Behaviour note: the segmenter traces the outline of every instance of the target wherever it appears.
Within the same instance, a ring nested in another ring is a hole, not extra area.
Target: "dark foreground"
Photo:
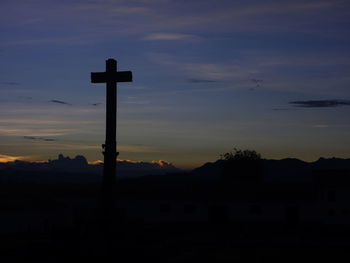
[[[331,225],[310,223],[262,222],[253,223],[222,220],[195,221],[157,220],[145,220],[127,215],[118,204],[119,200],[128,200],[148,198],[145,194],[135,188],[131,191],[128,185],[124,185],[123,191],[113,196],[114,201],[109,204],[112,208],[100,204],[101,193],[99,185],[36,185],[2,184],[1,189],[0,213],[1,219],[0,240],[1,260],[16,259],[35,260],[35,262],[51,262],[72,259],[92,259],[101,262],[113,260],[122,260],[122,262],[131,262],[150,259],[154,262],[300,262],[324,260],[335,262],[348,262],[350,258],[348,251],[350,247],[350,228],[345,225]]]

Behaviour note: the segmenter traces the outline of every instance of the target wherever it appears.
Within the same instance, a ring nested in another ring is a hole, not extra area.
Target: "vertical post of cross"
[[[112,247],[110,241],[113,235],[113,231],[112,230],[115,224],[115,214],[116,200],[115,195],[116,167],[117,160],[116,141],[117,106],[117,82],[132,82],[132,72],[129,71],[117,72],[117,61],[113,59],[108,59],[106,62],[106,72],[91,72],[91,83],[106,83],[106,135],[105,144],[103,144],[104,163],[103,174],[103,183],[99,200],[99,211],[98,213],[104,237],[100,242],[105,242],[104,248],[106,246],[108,253],[114,253],[114,247]]]
[[[91,72],[91,83],[106,83],[106,137],[105,144],[103,144],[104,164],[104,168],[103,179],[104,185],[113,185],[116,180],[116,159],[118,154],[116,147],[116,132],[117,110],[117,82],[132,82],[132,72],[129,71],[117,72],[117,61],[113,59],[108,59],[106,62],[106,72]]]
[[[117,71],[117,64],[116,60],[112,59],[108,59],[106,62],[106,73],[107,77],[106,86],[106,135],[104,157],[104,182],[108,185],[115,183],[116,173],[116,160],[117,156],[116,145],[116,138],[117,104],[117,79],[112,77]]]

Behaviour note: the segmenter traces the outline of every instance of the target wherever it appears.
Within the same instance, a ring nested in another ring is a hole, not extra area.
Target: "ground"
[[[155,262],[288,262],[325,259],[334,261],[335,257],[350,259],[348,254],[350,229],[344,226],[306,225],[290,226],[283,224],[274,224],[264,223],[255,225],[233,222],[213,222],[151,223],[134,220],[123,217],[119,211],[99,206],[100,191],[101,187],[97,185],[36,185],[2,184],[1,189],[1,214],[2,222],[0,239],[2,259],[17,259],[21,258],[34,259],[38,262],[49,262],[72,258],[84,258],[108,261],[107,257],[117,260],[122,258],[130,262],[142,260],[151,260]]]

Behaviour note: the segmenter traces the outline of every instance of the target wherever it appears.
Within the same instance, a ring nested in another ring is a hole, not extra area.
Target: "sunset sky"
[[[103,159],[101,152],[105,131],[105,84],[90,84],[90,72],[104,71],[106,58],[115,58],[121,71],[132,70],[134,82],[118,84],[118,120],[117,135],[119,158],[139,161],[166,160],[181,168],[192,168],[217,159],[219,155],[234,148],[253,149],[259,152],[266,158],[294,157],[309,161],[324,157],[350,157],[350,2],[346,0],[243,0],[61,0],[0,0],[0,161],[19,159],[37,161],[57,158],[59,153],[73,157],[78,154],[86,156],[89,161]]]

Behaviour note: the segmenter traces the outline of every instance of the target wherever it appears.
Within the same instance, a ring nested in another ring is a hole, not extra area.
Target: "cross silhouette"
[[[106,88],[107,92],[106,97],[106,137],[105,144],[102,145],[103,149],[104,159],[103,182],[109,185],[115,183],[116,173],[116,161],[118,153],[116,147],[116,142],[117,104],[116,100],[117,94],[117,82],[132,82],[132,71],[117,72],[117,61],[113,59],[107,59],[106,62],[106,72],[91,72],[91,83],[106,83]]]

